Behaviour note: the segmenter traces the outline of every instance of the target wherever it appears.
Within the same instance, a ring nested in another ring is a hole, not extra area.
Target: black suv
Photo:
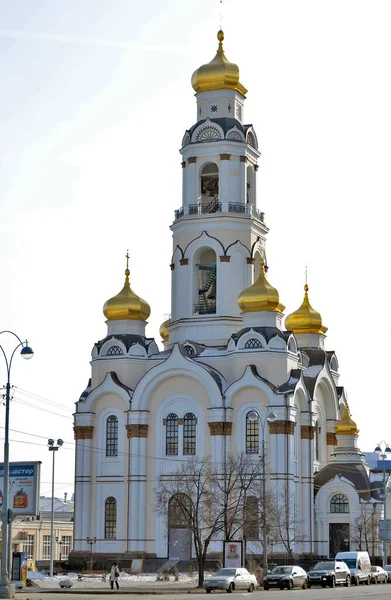
[[[342,561],[330,560],[331,561],[319,562],[308,572],[308,587],[319,585],[323,587],[329,586],[334,587],[338,584],[342,584],[349,588],[351,581],[350,571],[346,563]]]

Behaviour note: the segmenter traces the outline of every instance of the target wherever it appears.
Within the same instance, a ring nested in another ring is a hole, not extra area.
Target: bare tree
[[[375,547],[377,543],[377,537],[379,521],[375,514],[374,504],[361,504],[361,513],[359,517],[355,519],[350,535],[351,541],[356,544],[359,551],[367,551],[371,556],[375,556]]]
[[[168,517],[169,507],[177,514],[173,517],[191,530],[198,568],[198,586],[203,585],[205,562],[211,539],[223,539],[231,540],[238,536],[242,537],[249,525],[250,517],[248,499],[256,497],[259,489],[259,482],[262,471],[262,463],[243,454],[231,456],[221,464],[212,463],[210,458],[199,460],[195,458],[185,463],[175,472],[169,475],[161,476],[156,492],[156,512]],[[243,525],[246,517],[248,526]],[[254,511],[250,511],[252,520]],[[257,527],[259,527],[257,514]]]
[[[294,492],[289,490],[289,486],[285,486],[281,492],[277,497],[275,503],[275,517],[274,534],[277,542],[282,544],[287,554],[289,561],[293,561],[294,546],[298,543],[304,540],[301,533],[302,525],[299,512],[296,505]]]
[[[205,562],[209,546],[212,539],[220,534],[224,527],[224,514],[222,506],[216,501],[213,489],[217,474],[212,470],[211,460],[207,458],[200,460],[194,458],[183,464],[176,472],[169,475],[161,476],[156,492],[156,509],[158,513],[167,516],[170,499],[175,498],[174,509],[178,514],[178,518],[185,522],[190,529],[195,550],[198,569],[198,586],[203,586]]]

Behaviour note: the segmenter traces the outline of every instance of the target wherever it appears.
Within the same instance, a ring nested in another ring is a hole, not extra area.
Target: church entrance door
[[[187,560],[191,559],[191,533],[190,529],[178,528],[170,528],[169,533],[169,559]]]
[[[329,555],[332,559],[339,552],[344,552],[349,551],[350,547],[349,538],[350,540],[350,534],[349,523],[329,523]]]

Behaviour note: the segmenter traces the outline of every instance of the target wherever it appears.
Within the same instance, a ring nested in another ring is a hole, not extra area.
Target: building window
[[[342,494],[336,494],[331,498],[330,505],[330,512],[333,513],[348,513],[349,511],[349,504],[348,500],[346,496]]]
[[[60,549],[60,560],[67,560],[69,554],[71,550],[72,540],[72,536],[62,536],[61,540]]]
[[[190,345],[186,345],[185,347],[185,351],[188,356],[194,356],[196,353],[194,347]]]
[[[34,537],[36,536],[28,534],[27,537],[22,546],[22,552],[26,552],[27,554],[27,558],[30,559],[34,559]]]
[[[314,436],[314,457],[315,461],[320,461],[320,438],[321,428],[319,427],[319,423],[318,421],[315,425]]]
[[[178,455],[178,418],[176,414],[169,414],[166,420],[166,455]]]
[[[244,536],[246,541],[254,541],[259,540],[259,526],[258,503],[258,498],[254,496],[250,496],[245,499],[244,516]]]
[[[107,356],[112,355],[123,355],[123,353],[122,349],[118,346],[113,346],[109,348],[107,352]]]
[[[50,558],[50,546],[51,536],[49,535],[43,535],[43,560],[49,560]]]
[[[184,418],[183,435],[183,455],[196,455],[196,416],[192,413],[187,413]]]
[[[106,425],[106,457],[116,457],[118,454],[118,420],[116,416],[110,415],[107,420]]]
[[[245,348],[248,349],[258,348],[262,348],[262,344],[260,340],[259,339],[251,338],[245,344]]]
[[[246,416],[246,454],[259,454],[259,420],[252,421],[249,417],[250,412]]]
[[[108,497],[105,503],[105,539],[116,539],[116,530],[117,508],[117,503],[114,497]]]

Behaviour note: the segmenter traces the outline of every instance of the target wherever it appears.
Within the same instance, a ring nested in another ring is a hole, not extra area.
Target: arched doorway
[[[191,500],[186,494],[177,494],[171,497],[168,506],[168,556],[170,559],[189,560],[191,557]]]

